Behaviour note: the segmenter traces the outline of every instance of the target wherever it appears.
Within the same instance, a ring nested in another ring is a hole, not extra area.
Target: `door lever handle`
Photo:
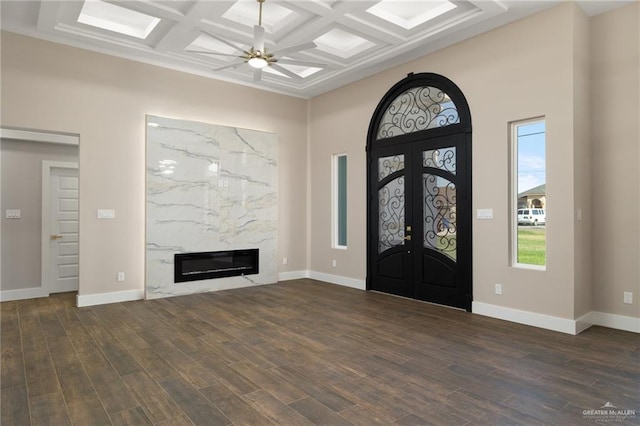
[[[63,237],[63,235],[56,234],[52,234],[51,236],[50,234],[50,239],[52,240],[56,240],[64,238]]]
[[[404,237],[404,240],[411,241],[411,235],[408,235]]]

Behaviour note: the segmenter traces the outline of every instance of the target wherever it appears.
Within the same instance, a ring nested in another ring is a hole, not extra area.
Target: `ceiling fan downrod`
[[[257,1],[259,4],[259,20],[258,25],[261,26],[262,26],[262,17],[263,3],[266,1],[264,0],[257,0]]]

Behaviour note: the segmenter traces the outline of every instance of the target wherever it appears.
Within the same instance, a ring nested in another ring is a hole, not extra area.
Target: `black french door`
[[[368,143],[368,255],[367,288],[397,295],[470,310],[472,298],[471,197],[471,127],[453,124],[388,136],[382,130],[372,134],[372,129],[382,129],[388,113],[378,118],[374,128],[375,115],[369,135],[379,138]],[[440,100],[438,110],[431,105],[431,112],[442,112],[453,103],[449,93],[434,87],[434,82],[429,80],[430,96]],[[400,94],[406,94],[407,88],[403,87]],[[387,122],[400,123],[392,118]],[[438,119],[438,115],[433,113],[434,119]],[[387,110],[394,106],[385,105]],[[422,80],[419,87],[425,87]],[[461,120],[456,114],[455,120]]]

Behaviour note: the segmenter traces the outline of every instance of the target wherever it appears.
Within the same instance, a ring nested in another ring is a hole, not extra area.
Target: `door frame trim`
[[[72,169],[79,170],[78,163],[70,162],[53,161],[43,160],[42,163],[42,212],[41,257],[41,286],[48,296],[51,290],[49,281],[51,277],[49,276],[50,264],[50,226],[50,217],[51,211],[50,207],[51,197],[50,191],[51,175],[52,168]],[[78,202],[78,212],[80,207]]]

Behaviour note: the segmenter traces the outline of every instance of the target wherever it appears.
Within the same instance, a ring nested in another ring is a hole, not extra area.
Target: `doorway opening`
[[[79,228],[78,224],[79,190],[78,164],[79,158],[79,135],[6,128],[0,128],[0,169],[2,196],[0,201],[1,225],[0,265],[2,272],[0,279],[0,300],[4,301],[43,297],[59,292],[78,291],[79,287],[78,273],[79,267]]]
[[[398,295],[464,309],[470,311],[472,299],[471,190],[471,117],[468,105],[462,92],[452,81],[441,75],[430,73],[410,74],[391,88],[378,105],[370,123],[367,142],[367,289]]]

